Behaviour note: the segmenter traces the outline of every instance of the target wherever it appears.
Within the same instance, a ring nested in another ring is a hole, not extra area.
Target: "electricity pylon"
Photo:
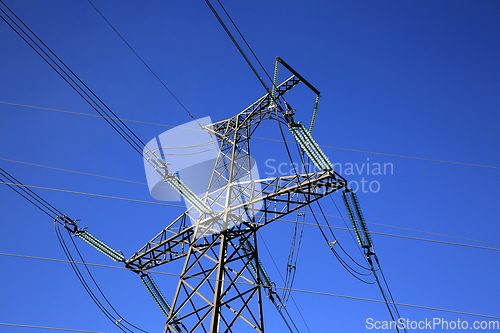
[[[343,196],[357,238],[370,264],[372,256],[378,261],[374,255],[371,241],[355,194],[346,187],[346,180],[333,171],[333,166],[311,136],[320,96],[319,92],[281,59],[277,58],[272,90],[249,107],[234,117],[205,127],[216,139],[220,146],[219,153],[206,194],[201,199],[176,174],[169,174],[166,162],[147,149],[143,155],[168,184],[192,206],[131,257],[127,261],[122,253],[113,249],[85,230],[78,228],[76,221],[66,216],[31,191],[16,191],[54,219],[56,227],[63,225],[71,235],[77,236],[115,261],[124,262],[127,268],[141,275],[141,279],[167,318],[164,332],[193,332],[200,329],[206,332],[239,332],[240,325],[249,325],[259,332],[265,331],[262,310],[262,290],[275,304],[273,284],[259,261],[256,237],[258,229],[344,187]],[[250,137],[263,120],[271,120],[288,127],[301,149],[320,171],[311,173],[265,179],[252,179],[252,160],[249,154]],[[2,19],[26,42],[140,154],[143,143],[80,79],[5,4],[1,3]],[[294,112],[282,96],[301,82],[317,94],[310,129],[293,120]],[[184,258],[184,265],[171,305],[167,302],[147,271],[153,267]],[[119,326],[127,322],[108,313],[78,274],[81,281],[103,312]],[[278,86],[277,76],[279,63],[295,74]],[[15,178],[3,172],[9,187],[25,188]],[[61,242],[68,258],[73,263],[65,245]]]
[[[259,261],[256,234],[258,229],[346,186],[346,181],[334,171],[329,161],[311,137],[312,123],[309,130],[293,120],[294,112],[284,100],[283,95],[302,81],[317,93],[316,103],[320,93],[278,57],[275,72],[275,81],[272,91],[232,118],[209,125],[204,128],[215,137],[219,144],[220,149],[207,192],[202,200],[210,209],[196,209],[195,204],[125,262],[127,267],[141,274],[147,286],[168,318],[164,332],[233,332],[246,325],[250,325],[258,332],[265,332],[262,310],[263,290],[274,301],[271,281]],[[276,121],[290,130],[297,140],[301,148],[309,157],[320,171],[311,173],[264,179],[252,179],[252,160],[249,154],[250,137],[263,120]],[[183,258],[184,264],[172,303],[168,304],[147,275],[147,270]],[[276,84],[278,61],[295,74],[279,85]]]

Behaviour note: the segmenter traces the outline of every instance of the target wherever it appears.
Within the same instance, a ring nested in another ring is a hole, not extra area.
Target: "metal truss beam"
[[[344,187],[346,183],[333,171],[323,171],[321,172],[291,176],[273,178],[248,182],[239,185],[254,186],[256,182],[261,184],[262,188],[261,192],[243,191],[247,193],[252,193],[255,197],[247,197],[241,203],[230,205],[224,210],[199,222],[199,228],[195,242],[200,238],[201,230],[219,230],[223,223],[251,225],[255,228],[261,227]],[[161,232],[140,250],[125,262],[126,264],[140,270],[146,270],[186,256],[189,246],[194,245],[191,240],[195,235],[196,225],[187,225],[188,221],[187,213],[185,213]],[[245,215],[250,215],[254,218],[244,220],[240,218]],[[258,202],[262,202],[261,208],[254,208]],[[198,248],[204,247],[204,243],[196,243]]]

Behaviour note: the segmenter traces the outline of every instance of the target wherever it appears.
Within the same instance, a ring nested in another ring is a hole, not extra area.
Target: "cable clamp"
[[[73,220],[68,217],[64,215],[62,216],[57,216],[55,220],[56,221],[60,219],[61,220],[64,222],[64,228],[65,228],[70,232],[74,234],[77,231],[78,227],[76,223],[78,221],[82,221],[79,219],[75,219]]]

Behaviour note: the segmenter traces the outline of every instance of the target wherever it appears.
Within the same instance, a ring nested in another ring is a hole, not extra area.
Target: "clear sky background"
[[[322,92],[314,138],[325,150],[331,161],[341,165],[348,180],[376,182],[379,191],[357,191],[370,231],[489,247],[497,251],[421,241],[373,234],[375,249],[396,302],[500,317],[499,242],[500,158],[498,154],[500,94],[500,3],[493,1],[224,1],[224,5],[268,72],[272,72],[274,58],[279,55]],[[145,183],[143,161],[104,120],[93,117],[7,104],[11,103],[90,114],[96,113],[33,51],[2,21],[0,25],[0,121],[1,158]],[[266,93],[203,1],[93,1],[96,6],[197,119],[208,115],[216,122],[233,116]],[[5,1],[15,13],[121,118],[173,126],[192,120],[87,1],[46,1]],[[0,322],[108,332],[118,331],[91,301],[68,264],[0,255],[3,273],[0,277]],[[92,233],[129,257],[184,211],[179,208],[42,190],[35,191],[70,217],[81,219],[80,226],[87,226]],[[1,186],[0,253],[65,259],[54,232],[53,221],[9,188]],[[305,226],[293,289],[381,300],[377,285],[365,285],[348,274],[331,253],[316,226]],[[293,296],[311,332],[366,332],[365,319],[390,320],[385,304],[294,291]],[[0,165],[25,184],[141,200],[153,201],[146,186],[0,160]],[[127,320],[150,332],[162,331],[165,319],[134,273],[110,268],[92,268],[93,274],[112,303]],[[294,224],[276,221],[260,231],[282,275],[285,271]],[[283,143],[254,139],[251,148],[262,175],[288,160]],[[315,95],[303,87],[290,91],[288,99],[297,112],[296,119],[309,124]],[[448,320],[489,320],[482,318],[400,306],[401,317],[417,321],[436,317]],[[145,143],[169,128],[156,125],[126,123]],[[266,328],[273,333],[287,330],[271,303],[264,299]],[[155,280],[169,301],[175,292],[177,276],[155,275]],[[261,246],[261,260],[278,287],[284,285],[268,252]],[[347,230],[333,230],[342,243],[357,260],[363,260]],[[321,201],[332,226],[345,227],[331,199]],[[82,255],[91,263],[114,264],[81,241]],[[278,127],[265,125],[256,132],[256,137],[280,139]],[[384,176],[366,172],[366,163],[392,164]],[[390,154],[487,166],[470,166],[358,152],[352,150]],[[287,306],[301,332],[308,331],[292,302]],[[493,243],[489,244],[393,228],[411,229]],[[364,165],[363,172],[345,173],[346,163]],[[161,267],[163,272],[180,273],[178,263]],[[346,215],[338,193],[331,196]],[[29,329],[2,327],[2,331],[21,332]],[[282,69],[280,81],[290,74]],[[315,223],[309,214],[305,222]]]

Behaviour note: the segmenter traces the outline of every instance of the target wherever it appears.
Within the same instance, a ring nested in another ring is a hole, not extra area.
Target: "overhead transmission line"
[[[354,277],[360,281],[367,284],[373,284],[376,282],[371,282],[364,280],[361,276],[368,276],[372,274],[371,270],[368,268],[363,266],[353,259],[343,248],[331,230],[329,223],[327,226],[329,230],[335,241],[333,242],[329,241],[329,240],[322,228],[322,226],[316,218],[314,214],[313,216],[316,223],[324,239],[332,252],[337,259],[344,268],[348,272]],[[371,273],[363,273],[359,272],[354,269],[346,262],[341,257],[337,252],[334,247],[334,246],[338,245],[342,250],[351,260],[354,263],[361,268],[370,272]]]
[[[333,232],[323,210],[319,201],[316,201],[318,207],[331,235],[335,241],[330,241],[316,218],[310,204],[307,206],[312,214],[315,221],[323,237],[331,251],[345,270],[358,280],[366,284],[377,284],[384,300],[386,306],[393,322],[395,322],[395,315],[398,321],[401,317],[393,298],[388,284],[384,276],[385,289],[381,284],[376,272],[381,269],[371,241],[365,241],[370,239],[370,235],[365,235],[365,240],[363,243],[359,235],[359,230],[355,230],[358,237],[358,243],[350,231],[353,240],[365,261],[370,267],[366,267],[357,262],[343,247]],[[336,249],[338,246],[352,262],[357,265],[356,269],[343,259]],[[353,223],[365,225],[364,220],[358,206],[356,206],[357,216],[363,221],[352,221]],[[355,218],[354,217],[348,203],[345,191],[343,195],[351,219]],[[365,279],[372,274],[376,281],[370,282]],[[299,153],[302,160],[302,164],[307,165],[303,154]],[[332,201],[337,209],[343,220],[345,222],[339,209],[332,197]],[[375,268],[372,261],[372,257],[376,258],[377,268]],[[353,204],[357,205],[357,200],[354,193],[351,194],[354,198]],[[358,272],[360,267],[365,272]],[[389,297],[385,294],[387,289]],[[396,326],[397,332],[400,332],[398,327]],[[394,304],[388,304],[390,300]],[[406,332],[406,327],[402,329]],[[311,131],[313,123],[311,123]]]
[[[244,37],[227,11],[223,5],[220,0],[217,0],[219,4],[237,32],[244,42],[260,66],[262,70],[263,70],[267,77],[273,84],[274,86],[274,82],[271,78],[253,50]]]
[[[81,81],[79,77],[70,70],[62,60],[57,57],[48,46],[44,44],[38,36],[18,17],[10,9],[2,0],[0,2],[10,14],[0,7],[0,17],[39,55],[100,115],[123,137],[142,158],[151,165],[158,174],[182,196],[199,211],[205,213],[211,213],[210,207],[202,200],[181,180],[177,174],[168,173],[167,163],[148,147],[137,136],[130,128],[125,125],[109,107],[103,102]],[[155,149],[161,151],[162,147]],[[202,127],[200,123],[195,119],[196,122]]]
[[[359,153],[370,154],[393,157],[425,161],[459,165],[492,169],[500,169],[500,167],[459,162],[434,159],[419,157],[395,154],[368,151],[337,147],[319,145],[320,148],[331,149],[355,152]],[[49,108],[6,102],[0,101],[0,104],[3,104],[44,110],[80,115],[95,117],[100,117],[102,116],[85,113]],[[172,125],[162,124],[121,118],[121,120],[125,122],[131,122],[150,125],[174,128],[174,127],[183,128],[182,127]],[[253,140],[254,139],[278,142],[282,142],[282,140],[252,136]],[[185,128],[186,130],[200,131],[199,129]],[[289,144],[295,144],[291,141],[288,141]]]
[[[158,205],[181,208],[185,208],[185,206],[156,202],[134,199],[118,197],[89,193],[43,187],[23,184],[15,181],[4,181],[0,178],[0,183],[8,185],[10,187],[15,186],[21,188],[33,188],[61,192],[77,194],[112,199],[128,201],[142,203]],[[444,241],[422,238],[386,233],[370,231],[370,234],[374,234],[399,238],[409,239],[423,241],[459,246],[473,248],[497,251],[500,251],[500,249],[496,248],[487,247]],[[480,242],[500,246],[500,244],[493,243],[477,240],[434,233],[430,233],[438,236],[455,238],[475,242]],[[350,231],[355,231],[354,229],[345,227],[340,227],[328,225],[320,225],[323,227],[334,229]],[[292,220],[279,219],[278,221],[281,222],[296,223],[305,225],[318,226],[312,223],[292,221]],[[403,229],[416,232],[429,233],[429,232],[411,229],[407,229]],[[324,216],[342,219],[339,217],[328,215],[324,215]],[[383,225],[383,226],[401,229],[395,226]],[[314,214],[316,215],[323,216],[322,214]],[[16,190],[15,191],[24,196]],[[29,200],[31,199],[27,198],[25,199]]]
[[[396,305],[442,312],[460,314],[493,319],[500,319],[500,317],[475,313],[460,311],[425,306],[403,303],[395,303]],[[379,300],[360,297],[336,294],[331,293],[292,288],[291,291],[309,294],[342,298],[349,299],[366,301],[380,303],[384,303],[384,300]],[[57,259],[23,255],[4,253],[0,253],[0,255],[21,258],[41,260],[47,261],[62,262],[66,263],[70,261],[67,260]],[[128,268],[109,265],[88,263],[78,262],[74,261],[75,264],[94,266],[98,267],[128,270]],[[149,273],[156,274],[174,276],[181,276],[181,274],[149,270]],[[236,281],[233,283],[248,285],[251,283],[246,282]],[[275,285],[274,289],[285,289]],[[204,277],[196,276],[193,278],[204,279]],[[206,278],[209,280],[216,281],[216,278]],[[261,287],[265,287],[264,285],[260,285]]]
[[[38,195],[28,187],[23,184],[13,176],[6,171],[2,168],[0,168],[0,182],[4,183],[9,187],[27,200],[44,213],[53,219],[55,219],[59,216],[65,215],[58,210]]]
[[[284,282],[284,287],[292,287],[294,283],[297,269],[299,255],[301,247],[305,225],[303,224],[295,223],[294,228],[292,240],[287,260],[286,271]],[[305,214],[302,212],[306,209],[298,209],[296,216],[296,221],[297,223],[302,215],[302,222],[306,221],[305,220]],[[282,298],[286,306],[289,297],[291,296],[291,292],[285,290],[283,293]],[[270,252],[268,251],[270,256],[272,256]],[[297,231],[298,233],[298,241],[297,238]],[[300,224],[300,230],[298,229]]]
[[[86,101],[98,114],[102,116],[109,125],[124,139],[132,146],[134,150],[142,156],[142,151],[145,145],[143,141],[121,120],[117,116],[74,72],[27,26],[2,0],[0,2],[5,8],[0,7],[1,17],[30,47]]]
[[[78,255],[93,283],[96,287],[101,296],[111,309],[110,311],[94,292],[77,265],[76,265],[70,250],[67,245],[62,234],[58,223],[58,219],[54,219],[54,226],[56,234],[66,256],[79,280],[86,291],[97,306],[110,321],[116,324],[119,329],[124,332],[134,332],[133,328],[143,332],[147,332],[131,324],[122,317],[113,306],[104,294],[94,278],[78,249],[73,237],[69,237]],[[132,327],[129,327],[123,323],[125,323]],[[117,317],[114,317],[116,313]]]
[[[333,232],[331,228],[329,228],[331,234],[335,240],[333,243],[328,240],[328,238],[323,231],[314,213],[313,216],[318,226],[323,237],[336,257],[345,269],[354,277],[362,282],[369,284],[377,284],[384,300],[386,306],[393,322],[396,322],[396,317],[399,321],[401,317],[394,300],[388,284],[384,276],[384,287],[382,284],[377,274],[377,271],[382,272],[377,255],[369,248],[363,248],[368,251],[365,254],[365,258],[370,267],[370,268],[365,267],[358,263],[345,251]],[[335,249],[334,246],[339,246],[348,257],[361,268],[370,271],[370,273],[362,273],[358,272],[342,259]],[[367,276],[371,275],[372,273],[376,281],[372,282],[365,281],[361,276]],[[327,225],[330,226],[321,206],[318,200],[317,204]],[[376,259],[377,268],[375,268],[372,258]],[[361,244],[355,242],[360,250]],[[396,329],[399,333],[399,329],[396,325]],[[406,333],[406,329],[404,326],[403,329]]]
[[[71,252],[65,242],[60,230],[60,226],[66,227],[66,221],[71,220],[64,214],[33,191],[18,180],[4,169],[0,167],[0,181],[8,186],[27,200],[47,215],[53,219],[56,232],[59,241],[69,262],[74,262]],[[124,332],[134,332],[133,328],[143,332],[146,332],[125,320],[116,310],[106,297],[98,285],[87,266],[85,265],[88,274],[102,297],[115,314],[111,313],[105,304],[104,305],[86,281],[84,276],[76,265],[71,263],[72,268],[86,291],[91,297],[94,302],[110,321],[116,324],[117,327]],[[83,259],[72,237],[70,238],[82,262],[85,264]]]
[[[33,188],[60,192],[77,194],[90,196],[97,197],[113,199],[150,204],[173,207],[185,208],[185,206],[170,204],[135,199],[126,198],[104,195],[97,194],[66,190],[43,187],[30,185],[26,185],[18,182],[10,182],[0,181],[0,183],[7,185],[12,188],[11,186],[16,186],[22,188]],[[15,191],[19,193],[17,190]]]
[[[284,307],[286,312],[286,302],[285,296],[284,298],[286,292],[289,292],[289,296],[292,298],[292,302],[293,302],[298,312],[308,331],[311,332],[309,327],[298,306],[294,299],[293,294],[292,296],[290,290],[291,289],[286,286],[286,282],[281,273],[276,262],[273,257],[271,252],[266,244],[264,239],[261,234],[259,234],[260,238],[262,241],[279,275],[285,286],[283,288],[282,287],[283,291],[282,299],[285,303],[283,306]]]
[[[140,182],[99,175],[77,171],[60,168],[37,164],[14,160],[4,158],[0,158],[0,160],[33,166],[50,169],[67,172],[84,175],[125,182],[147,186],[149,184]],[[365,221],[365,223],[385,227],[403,230],[413,232],[423,233],[436,236],[458,239],[473,242],[488,244],[500,247],[500,244],[496,243],[448,235],[426,231],[378,223]],[[108,196],[96,194],[57,189],[42,187],[35,187],[37,188],[46,190],[61,191],[70,193],[87,195],[108,198],[122,200],[133,201],[158,205],[162,205],[183,208],[184,206],[132,199]],[[341,216],[337,216],[325,214],[324,216],[343,220],[346,225],[346,228],[334,227],[330,227],[336,229],[355,231],[347,226],[346,221],[347,219]],[[383,235],[397,237],[400,235],[377,233]],[[305,214],[318,214],[306,210]],[[423,239],[410,237],[410,239],[427,240],[429,239]],[[291,222],[295,223],[295,221],[281,220],[279,221],[287,222]],[[299,222],[299,224],[314,225],[310,223],[305,223]],[[25,187],[29,187],[29,185],[24,185]],[[336,205],[332,198],[330,197],[335,205]],[[342,215],[340,211],[338,215]],[[457,242],[455,245],[460,245]],[[338,206],[337,209],[339,211]]]
[[[209,0],[205,0],[205,1],[218,21],[225,31],[246,62],[260,82],[267,92],[270,93],[269,87],[265,84],[262,78],[258,73],[255,68],[231,33],[215,9],[212,5]],[[224,11],[229,18],[230,18],[228,14],[224,8]],[[257,60],[258,61],[257,57],[255,55],[252,50],[252,53]],[[218,1],[221,7],[223,8],[222,4]],[[245,42],[251,51],[250,46]],[[235,26],[234,22],[230,19],[234,26]],[[240,36],[244,39],[242,35],[240,32]],[[272,81],[269,76],[268,74],[268,78]],[[260,60],[259,63],[260,65]]]
[[[166,85],[160,78],[152,69],[135,50],[125,39],[115,28],[96,6],[95,6],[91,0],[87,0],[91,5],[97,12],[106,22],[120,38],[130,49],[137,57],[147,68],[154,76],[160,83],[171,95],[189,115],[193,120],[197,121],[188,109],[184,105]]]
[[[92,333],[104,333],[102,332],[84,330],[71,329],[63,328],[48,327],[44,326],[26,325],[17,324],[5,323],[0,323],[0,326],[20,327],[25,328],[29,328],[44,329],[48,330],[65,331],[75,332]]]
[[[207,0],[206,2],[208,3],[214,13],[217,17],[219,21],[226,31],[233,41],[240,51],[240,52],[244,57],[247,62],[250,66],[268,92],[269,92],[269,90],[260,77],[255,70],[251,64],[248,60],[244,53],[238,45],[237,43],[231,35],[218,15],[211,5],[209,1]],[[142,155],[141,151],[136,148],[138,147],[134,147],[134,144],[140,148],[142,147],[137,145],[137,144],[132,137],[130,137],[129,133],[122,128],[115,122],[115,125],[117,125],[118,129],[112,124],[107,120],[113,128],[119,132],[122,137],[126,140]],[[30,44],[30,45],[38,54],[42,56],[47,63],[63,77],[80,95],[85,99],[85,98],[80,91],[67,80],[51,63],[39,53],[37,49]],[[83,90],[65,71],[64,73],[64,69],[62,69],[56,62],[56,65],[63,73],[67,75],[72,82],[76,84],[76,86],[82,90]],[[127,127],[120,119],[121,124],[123,124],[136,139],[144,146],[144,143]],[[93,103],[89,102],[86,98],[86,100],[98,113],[102,115],[92,104]],[[99,100],[115,117],[117,116],[106,106]],[[16,31],[29,45],[29,42],[16,30]],[[46,56],[47,54],[47,53],[35,43],[35,45],[39,47]],[[9,22],[3,17],[2,17],[7,23],[8,24],[15,30]],[[30,36],[23,31],[32,42],[33,40]],[[110,118],[102,108],[101,107],[101,111],[109,117],[106,118]],[[83,84],[79,78],[75,75],[76,79],[82,83]],[[88,97],[89,97],[87,93],[84,90],[83,93]],[[62,63],[64,66],[65,67],[69,70],[65,64],[63,63]],[[224,8],[224,10],[230,19],[231,19],[227,13]],[[98,97],[93,94],[94,93],[89,90],[95,97]],[[235,27],[236,27],[233,21],[231,20],[231,21]],[[126,137],[128,137],[131,141],[130,143],[129,139],[128,141]],[[14,22],[14,24],[18,27],[17,23]],[[283,135],[283,133],[281,129],[281,125],[280,124],[280,129]],[[34,36],[39,40],[37,36],[35,34]],[[49,48],[48,50],[53,54],[53,53]],[[291,157],[289,151],[288,153],[291,159]],[[222,5],[219,0],[219,3],[222,7]],[[3,10],[2,8],[2,13],[3,11],[5,15],[6,14]],[[12,20],[8,15],[7,16],[8,18]],[[243,37],[240,32],[240,35],[243,39]],[[256,58],[258,60],[254,53],[252,52]],[[49,58],[50,60],[55,61],[52,59],[50,59],[50,55]],[[74,75],[74,73],[70,71],[73,75]],[[286,142],[284,139],[284,141],[286,146]],[[384,301],[385,299],[385,295],[383,295],[384,297]],[[25,27],[24,23],[21,22]],[[59,61],[60,59],[56,57]],[[45,44],[41,43],[45,46]],[[250,48],[248,45],[248,44],[246,45]],[[278,122],[279,124],[279,120],[278,118]],[[288,148],[287,146],[287,150],[288,152]],[[85,85],[84,86],[88,89]],[[190,116],[192,117],[191,113]],[[283,139],[285,138],[283,136]],[[92,2],[91,4],[93,5]],[[22,27],[21,30],[22,32]],[[260,60],[259,63],[260,65]],[[99,106],[97,103],[96,104]],[[387,300],[386,303],[387,305]],[[2,2],[3,4],[3,1]],[[95,6],[94,7],[95,9]],[[15,17],[15,14],[14,15]],[[17,19],[17,16],[16,17]],[[31,33],[31,30],[30,31]],[[239,30],[238,31],[239,33]],[[246,44],[246,41],[245,42]],[[55,57],[55,54],[54,55]],[[261,66],[262,68],[262,65]],[[265,72],[265,69],[264,70]],[[267,72],[266,73],[267,75]],[[269,75],[268,76],[269,78]],[[394,302],[393,303],[394,305]],[[397,312],[397,309],[396,310]]]

